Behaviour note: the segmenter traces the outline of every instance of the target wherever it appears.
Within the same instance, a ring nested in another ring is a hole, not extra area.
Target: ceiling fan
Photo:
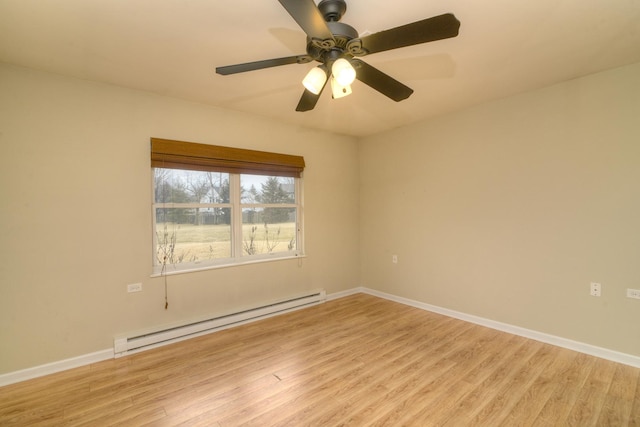
[[[407,98],[413,93],[412,89],[357,58],[366,55],[389,50],[458,36],[460,23],[453,14],[444,14],[361,37],[353,27],[339,21],[346,11],[346,4],[344,0],[322,0],[317,6],[313,0],[278,0],[307,35],[306,54],[258,61],[215,68],[217,74],[226,75],[297,63],[304,64],[314,60],[322,64],[309,72],[303,81],[305,89],[295,111],[308,111],[314,108],[326,84],[327,80],[331,80],[332,93],[334,98],[345,96],[351,93],[350,85],[356,78],[386,96],[397,102]]]

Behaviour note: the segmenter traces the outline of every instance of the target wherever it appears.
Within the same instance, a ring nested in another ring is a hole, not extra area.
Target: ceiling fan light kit
[[[308,73],[303,80],[303,85],[307,90],[316,95],[319,95],[326,83],[327,77],[326,71],[318,67],[313,67]]]
[[[355,80],[356,76],[356,71],[346,58],[339,58],[333,63],[332,68],[332,74],[334,78],[340,85],[345,86],[350,85]]]
[[[341,98],[350,95],[352,91],[350,84],[344,85],[338,82],[338,80],[334,77],[332,77],[331,80],[332,98],[335,99]]]
[[[360,37],[354,28],[339,21],[347,10],[345,0],[322,0],[317,6],[313,0],[278,0],[307,35],[306,54],[220,67],[215,68],[218,74],[226,75],[291,64],[301,64],[313,61],[321,62],[321,65],[310,70],[303,80],[304,91],[295,111],[308,111],[314,108],[325,86],[331,69],[331,81],[332,95],[333,99],[348,96],[351,92],[351,83],[357,79],[384,95],[397,102],[407,98],[413,93],[412,89],[357,58],[379,52],[458,36],[460,23],[453,14],[444,14],[390,29]]]

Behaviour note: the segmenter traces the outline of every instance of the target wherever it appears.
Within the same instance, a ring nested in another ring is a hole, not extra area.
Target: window
[[[302,254],[302,230],[301,177],[304,161],[301,157],[151,138],[151,152],[153,179],[153,193],[154,251],[153,272],[157,274],[192,270],[298,256]]]

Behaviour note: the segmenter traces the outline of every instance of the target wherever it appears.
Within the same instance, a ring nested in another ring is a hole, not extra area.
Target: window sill
[[[307,257],[303,254],[295,255],[279,257],[255,259],[222,264],[212,264],[204,266],[180,269],[175,269],[174,267],[170,267],[163,273],[159,272],[155,272],[150,275],[151,278],[198,272],[209,270],[226,268],[243,266],[271,262],[284,261],[297,259],[300,260]]]

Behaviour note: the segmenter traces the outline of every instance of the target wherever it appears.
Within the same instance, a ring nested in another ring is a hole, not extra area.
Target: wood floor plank
[[[575,403],[587,379],[589,374],[594,367],[596,359],[587,355],[576,353],[572,353],[575,357],[574,362],[567,367],[550,374],[554,376],[557,387],[547,400],[533,424],[535,426],[562,425],[567,423],[567,418]],[[567,349],[558,355],[561,357]]]
[[[600,359],[596,359],[594,368],[589,374],[567,419],[568,423],[574,425],[595,426],[605,402],[610,385],[615,369],[615,363]]]
[[[640,378],[639,376],[637,383],[636,389],[634,397],[631,411],[629,419],[629,425],[636,427],[640,426]]]
[[[639,377],[639,370],[623,365],[615,365],[615,372],[601,411],[597,423],[599,425],[626,425],[630,423],[634,397]]]
[[[490,402],[478,414],[472,421],[473,425],[499,425],[505,422],[511,412],[519,401],[530,389],[552,360],[553,356],[553,349],[550,345],[545,344],[537,346],[537,351],[519,369],[508,384],[500,389]]]
[[[469,423],[474,410],[480,410],[482,402],[488,401],[495,392],[499,384],[508,380],[507,375],[511,370],[514,357],[514,353],[519,352],[526,341],[519,337],[499,333],[493,342],[495,346],[488,351],[489,356],[485,359],[471,372],[467,374],[463,380],[465,385],[464,392],[458,393],[455,399],[449,398],[447,393],[443,393],[439,404],[438,411],[434,411],[429,421],[437,425],[459,425],[463,423]]]
[[[568,351],[552,351],[553,358],[540,374],[523,393],[521,398],[511,410],[510,409],[501,423],[504,427],[511,426],[515,423],[522,425],[532,425],[535,421],[551,396],[560,385],[556,378],[558,374],[569,368],[574,361],[575,357],[575,353]]]
[[[602,410],[600,412],[596,425],[616,426],[622,426],[629,425],[630,421],[630,416],[633,402],[628,400],[613,397],[609,395],[605,397],[605,398]]]
[[[566,426],[640,426],[640,369],[600,359],[360,293],[304,309],[159,348],[0,388],[0,425],[33,426],[216,426],[337,426],[346,425],[369,426],[411,425],[422,426]]]

